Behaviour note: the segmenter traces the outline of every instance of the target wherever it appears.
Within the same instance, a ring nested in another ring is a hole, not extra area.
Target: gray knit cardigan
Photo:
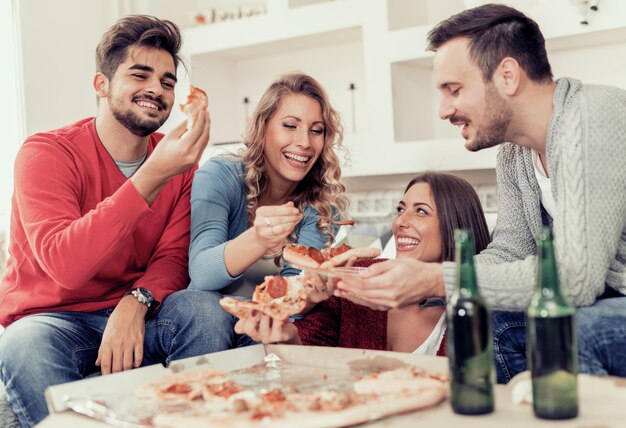
[[[591,306],[607,286],[626,295],[626,91],[606,86],[583,85],[577,80],[564,78],[558,80],[554,98],[554,109],[547,135],[547,162],[556,209],[553,220],[541,206],[541,195],[533,168],[531,150],[508,142],[500,146],[496,166],[499,197],[498,219],[490,245],[475,258],[478,281],[481,292],[494,309],[525,310],[536,283],[536,245],[534,239],[541,225],[552,225],[561,286],[575,306]],[[449,297],[455,289],[455,263],[444,261],[443,268],[446,292]]]

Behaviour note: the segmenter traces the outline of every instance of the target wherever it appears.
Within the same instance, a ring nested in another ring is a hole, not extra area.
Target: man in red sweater
[[[213,294],[185,289],[189,281],[187,273],[190,217],[190,192],[194,169],[209,139],[210,121],[206,109],[198,115],[189,131],[184,122],[164,136],[155,132],[166,121],[174,104],[174,91],[181,39],[179,29],[173,23],[146,16],[128,16],[106,31],[96,51],[97,71],[92,81],[98,98],[98,115],[53,131],[37,134],[27,139],[19,151],[15,165],[15,187],[12,203],[10,258],[0,288],[0,324],[7,328],[0,337],[0,377],[6,386],[8,398],[23,427],[31,427],[48,414],[43,392],[48,386],[84,378],[100,369],[105,374],[226,349],[230,333],[216,328],[220,315],[207,312],[209,307],[218,307]]]

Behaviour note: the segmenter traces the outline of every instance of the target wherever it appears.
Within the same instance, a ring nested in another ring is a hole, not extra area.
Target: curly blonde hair
[[[267,189],[268,179],[265,173],[265,160],[264,153],[266,126],[276,112],[281,101],[285,96],[293,94],[302,94],[319,102],[321,108],[324,125],[324,144],[321,154],[310,171],[297,186],[292,199],[296,207],[302,210],[305,205],[309,205],[316,209],[319,215],[316,225],[328,239],[326,246],[330,246],[334,239],[333,225],[327,220],[341,218],[347,210],[349,202],[345,193],[346,187],[341,181],[341,169],[337,150],[345,150],[342,144],[343,138],[343,130],[338,113],[333,108],[326,93],[320,84],[312,77],[300,72],[294,72],[283,75],[266,90],[251,118],[249,126],[243,140],[245,147],[241,153],[246,167],[245,184],[247,190],[248,216],[252,220],[259,205],[260,198]],[[288,239],[289,242],[296,242],[297,238],[294,231]]]

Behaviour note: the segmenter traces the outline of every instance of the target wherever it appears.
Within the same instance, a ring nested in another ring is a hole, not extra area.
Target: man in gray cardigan
[[[503,382],[526,368],[524,312],[535,284],[536,254],[535,234],[543,224],[553,226],[561,287],[578,310],[576,316],[579,350],[580,372],[626,376],[626,92],[616,88],[581,84],[578,80],[564,78],[554,81],[545,48],[545,41],[536,23],[520,12],[507,6],[491,4],[464,11],[438,24],[428,35],[429,49],[435,51],[434,70],[436,84],[441,93],[440,117],[460,127],[467,149],[473,152],[500,144],[496,169],[499,191],[498,221],[491,244],[475,258],[478,280],[482,294],[494,308],[518,312],[495,312],[494,333],[498,381]],[[432,264],[404,259],[373,265],[362,280],[346,280],[337,294],[376,309],[388,309],[417,303],[429,296],[450,296],[454,289],[455,263]]]

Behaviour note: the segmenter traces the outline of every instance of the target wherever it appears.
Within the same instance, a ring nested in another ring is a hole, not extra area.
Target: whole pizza
[[[428,408],[444,401],[448,393],[448,382],[445,376],[429,374],[424,370],[411,366],[367,374],[355,379],[350,388],[341,390],[321,389],[302,391],[292,387],[253,390],[237,383],[226,373],[216,370],[201,372],[182,372],[140,387],[136,392],[137,396],[161,402],[162,411],[157,412],[148,423],[156,427],[249,427],[260,426],[283,427],[338,427],[354,425],[396,414]]]

